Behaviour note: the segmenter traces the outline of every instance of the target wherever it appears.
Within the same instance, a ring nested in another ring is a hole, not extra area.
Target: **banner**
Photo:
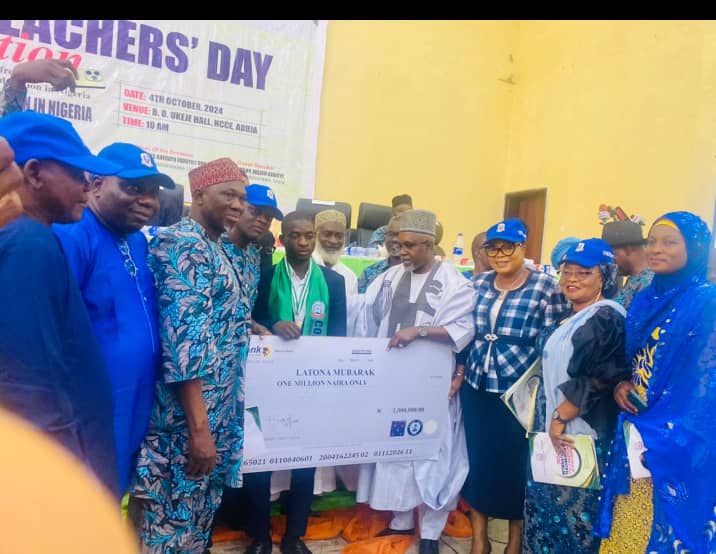
[[[388,339],[370,338],[303,337],[297,340],[285,341],[276,336],[258,337],[252,335],[245,380],[245,438],[242,471],[246,473],[291,468],[436,458],[443,433],[449,432],[448,397],[453,367],[453,356],[450,346],[428,341],[415,341],[409,348],[386,350]]]
[[[179,184],[188,185],[187,171],[217,157],[230,157],[246,170],[250,180],[274,187],[282,210],[293,210],[299,197],[313,197],[319,112],[326,36],[326,21],[162,20],[0,20],[0,77],[4,83],[15,64],[36,59],[70,59],[80,75],[76,91],[53,91],[48,84],[30,84],[26,108],[70,119],[93,151],[118,141],[133,143],[153,153],[160,169],[173,177]],[[185,186],[186,200],[190,190]]]

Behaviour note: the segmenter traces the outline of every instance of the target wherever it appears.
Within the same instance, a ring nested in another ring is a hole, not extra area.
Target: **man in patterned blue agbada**
[[[156,280],[162,355],[162,366],[155,390],[155,401],[147,434],[143,441],[130,490],[129,516],[139,532],[143,553],[202,554],[207,550],[213,516],[221,501],[222,491],[230,469],[240,465],[243,434],[238,408],[240,396],[240,358],[247,339],[248,313],[243,299],[241,276],[232,263],[231,243],[226,240],[225,229],[236,224],[245,207],[245,175],[231,159],[221,157],[189,171],[192,205],[189,216],[161,231],[150,244],[149,263]]]

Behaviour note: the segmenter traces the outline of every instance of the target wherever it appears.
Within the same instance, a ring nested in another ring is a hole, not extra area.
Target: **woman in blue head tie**
[[[716,551],[716,436],[713,429],[713,418],[716,413],[716,288],[705,279],[712,236],[707,226],[697,215],[686,212],[670,212],[658,218],[650,230],[647,245],[647,258],[655,276],[651,285],[635,296],[627,318],[626,354],[632,363],[632,378],[616,386],[615,399],[622,410],[612,454],[596,532],[609,540],[602,542],[602,552],[686,552],[698,554]],[[625,435],[622,431],[625,424],[637,428],[645,449],[640,458],[652,477],[631,480]]]

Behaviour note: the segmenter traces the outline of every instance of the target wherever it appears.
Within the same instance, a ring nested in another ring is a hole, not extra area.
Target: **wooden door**
[[[528,228],[528,238],[526,248],[526,257],[537,263],[541,263],[541,257],[547,189],[535,189],[505,194],[504,218],[520,218]]]

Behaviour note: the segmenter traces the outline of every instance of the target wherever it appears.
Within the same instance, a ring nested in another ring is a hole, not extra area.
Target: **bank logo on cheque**
[[[423,425],[422,421],[418,419],[414,419],[409,422],[402,420],[395,420],[391,422],[390,437],[401,437],[405,435],[406,431],[411,436],[416,436],[421,433],[423,429]]]
[[[410,436],[415,436],[421,433],[423,429],[423,425],[422,421],[418,419],[414,419],[408,423],[407,431]]]
[[[258,345],[250,347],[249,352],[255,356],[260,356],[263,358],[267,358],[271,356],[272,350],[271,346],[265,345]]]

